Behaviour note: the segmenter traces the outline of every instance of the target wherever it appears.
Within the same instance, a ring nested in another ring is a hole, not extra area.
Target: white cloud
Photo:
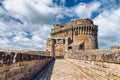
[[[75,7],[75,11],[76,15],[80,18],[91,18],[92,13],[96,11],[97,11],[97,8],[98,10],[101,4],[101,3],[96,1],[94,2],[93,2],[89,4],[81,3]]]
[[[45,47],[46,42],[45,40],[49,37],[50,33],[49,34],[51,27],[52,29],[52,25],[48,25],[44,24],[45,25],[37,24],[31,24],[33,25],[29,24],[19,24],[19,26],[16,22],[16,25],[14,22],[8,23],[0,21],[0,26],[1,24],[0,31],[0,35],[1,37],[0,42],[1,46],[0,47],[5,48],[20,49],[32,49],[43,50]],[[7,40],[9,40],[9,44],[8,42]]]
[[[93,2],[87,4],[85,3],[79,3],[79,4],[72,7],[68,7],[62,6],[59,8],[59,12],[56,17],[57,20],[62,19],[64,19],[66,16],[71,18],[71,20],[74,20],[74,16],[76,19],[81,18],[79,19],[83,18],[81,19],[87,18],[91,18],[93,12],[97,12],[101,5],[101,3],[97,1],[93,1]]]
[[[120,13],[119,15],[120,11],[120,8],[113,10],[107,10],[103,11],[100,15],[99,13],[99,17],[98,15],[94,20],[94,23],[98,25],[99,30],[98,35],[100,48],[110,48],[112,46],[116,45],[120,45],[120,36],[119,38],[120,34],[120,30],[119,32],[120,28],[120,19],[119,21],[120,17]]]
[[[4,5],[7,11],[9,11],[9,12],[12,16],[23,20],[24,21],[28,20],[27,21],[32,23],[36,23],[43,24],[41,23],[46,24],[51,24],[53,21],[56,14],[57,13],[58,13],[56,6],[55,8],[52,2],[52,0],[47,0],[43,1],[39,0],[36,1],[32,0],[6,0],[5,2],[4,0]]]
[[[32,37],[32,40],[36,42],[36,41],[40,42],[43,41],[39,36],[35,35]]]
[[[5,45],[9,43],[9,40],[5,38],[3,38],[1,39],[0,37],[0,44],[4,45],[5,43]]]
[[[107,47],[110,45],[115,45],[119,43],[117,42],[120,42],[117,36],[113,36],[116,35],[120,35],[120,33],[117,31],[120,30],[119,25],[120,21],[119,23],[120,14],[119,16],[120,10],[120,9],[116,9],[115,11],[116,6],[114,9],[114,4],[113,4],[107,8],[103,7],[102,10],[100,6],[105,2],[99,1],[94,1],[90,3],[86,4],[87,3],[79,3],[78,5],[71,7],[70,8],[65,6],[66,0],[60,0],[60,2],[61,2],[59,6],[53,3],[52,0],[6,0],[4,1],[3,2],[3,7],[0,6],[0,47],[4,48],[21,49],[29,49],[42,50],[44,49],[46,44],[45,45],[46,40],[50,35],[50,29],[53,28],[53,24],[54,24],[60,20],[58,19],[64,19],[66,16],[71,18],[72,19],[76,18],[91,18],[93,12],[101,12],[99,16],[98,16],[93,20],[96,22],[94,23],[99,25],[99,38],[100,46],[103,47]],[[116,40],[117,41],[109,45],[109,42],[114,41]],[[105,9],[111,8],[109,7],[113,7],[110,11]],[[88,4],[88,8],[84,7]],[[105,4],[108,4],[106,0]],[[104,26],[104,30],[103,28],[102,26]],[[115,37],[113,38],[111,39],[111,37]],[[107,34],[102,34],[105,33]],[[110,37],[110,40],[107,39],[109,39]],[[113,18],[114,16],[114,20]]]
[[[32,0],[5,0],[3,3],[5,9],[4,10],[1,6],[0,9],[0,28],[0,47],[5,48],[22,49],[32,49],[43,50],[45,47],[45,43],[47,38],[49,37],[50,33],[49,33],[51,28],[53,27],[52,24],[54,23],[53,21],[56,16],[55,15],[60,11],[57,11],[58,7],[52,3],[52,0],[43,0],[45,1],[37,0],[38,1]],[[12,19],[11,17],[21,20],[24,23],[22,24],[17,21]]]

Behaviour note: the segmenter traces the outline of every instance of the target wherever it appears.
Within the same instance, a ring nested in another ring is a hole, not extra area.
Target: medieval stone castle
[[[97,38],[98,26],[93,23],[93,21],[87,18],[88,19],[82,19],[74,21],[69,22],[64,24],[57,24],[54,29],[51,30],[51,36],[48,40],[47,38],[46,46],[48,51],[50,51],[51,55],[57,56],[61,56],[65,54],[64,53],[71,51],[74,52],[72,51],[76,52],[75,51],[85,50],[98,49],[98,43]]]
[[[66,80],[71,80],[75,79],[76,80],[80,79],[85,80],[120,80],[120,49],[112,49],[104,50],[98,49],[97,34],[98,30],[98,26],[93,23],[90,19],[81,19],[79,20],[73,21],[60,25],[57,24],[54,29],[51,30],[51,36],[47,41],[47,51],[43,51],[25,50],[18,50],[0,49],[0,80],[36,80],[40,79],[45,80],[57,80],[57,79],[61,80],[65,79]],[[58,58],[63,58],[65,57],[67,59],[55,59]],[[44,75],[40,75],[43,74],[44,72]]]

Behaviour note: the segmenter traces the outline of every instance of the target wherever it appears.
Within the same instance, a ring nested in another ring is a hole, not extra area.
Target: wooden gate
[[[60,45],[56,45],[55,50],[55,56],[58,57],[63,57],[64,55],[63,56],[64,52],[64,46]]]

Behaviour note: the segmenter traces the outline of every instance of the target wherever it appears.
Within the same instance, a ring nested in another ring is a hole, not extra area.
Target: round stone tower
[[[93,24],[93,20],[92,22],[91,20],[87,18],[88,19],[83,19],[75,21],[75,25],[73,27],[73,42],[75,43],[79,42],[83,43],[83,46],[84,50],[94,49],[98,49],[98,43],[97,38],[98,26]]]
[[[59,24],[54,27],[51,31],[51,39],[50,37],[47,41],[47,50],[50,51],[51,54],[56,55],[58,56],[62,54],[63,55],[65,55],[61,53],[72,52],[70,51],[75,52],[76,52],[80,50],[85,50],[98,49],[98,42],[97,38],[98,26],[93,23],[93,21],[87,18],[88,19],[81,19],[73,21],[71,21],[67,23],[63,24]]]

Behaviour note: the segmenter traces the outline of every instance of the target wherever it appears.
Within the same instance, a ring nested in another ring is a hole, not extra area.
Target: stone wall
[[[54,59],[52,57],[45,54],[47,52],[41,51],[25,51],[23,52],[15,50],[17,51],[15,51],[11,50],[13,51],[7,50],[9,51],[4,50],[2,51],[1,49],[0,54],[0,80],[28,80],[32,78],[33,76],[34,75],[46,65],[52,60]]]
[[[69,58],[73,59],[77,59],[87,61],[94,61],[103,62],[116,63],[120,63],[120,49],[112,49],[108,50],[90,50],[86,51],[72,52],[73,51],[69,52],[68,57]]]
[[[93,21],[87,18],[88,19],[83,19],[67,22],[69,23],[61,24],[62,25],[57,24],[52,30],[51,28],[51,35],[49,39],[47,39],[46,43],[46,47],[48,50],[49,52],[50,50],[50,54],[54,54],[53,53],[58,56],[60,56],[57,54],[61,52],[60,51],[58,52],[59,51],[54,48],[57,47],[53,45],[57,44],[62,45],[64,46],[60,48],[62,49],[65,45],[65,48],[63,50],[64,52],[68,52],[71,49],[75,51],[75,50],[78,51],[82,49],[83,50],[87,50],[98,49],[98,43],[97,36],[98,30],[98,26],[93,23]],[[66,42],[66,38],[70,39],[69,40],[69,41]],[[63,40],[64,42],[65,43],[61,43],[61,41],[59,40]],[[54,39],[54,43],[53,41]]]
[[[81,79],[84,80],[120,80],[120,64],[110,63],[104,62],[90,61],[86,61],[74,59],[67,59],[67,61],[68,61],[79,70],[82,71],[83,75],[85,75],[86,79]]]

